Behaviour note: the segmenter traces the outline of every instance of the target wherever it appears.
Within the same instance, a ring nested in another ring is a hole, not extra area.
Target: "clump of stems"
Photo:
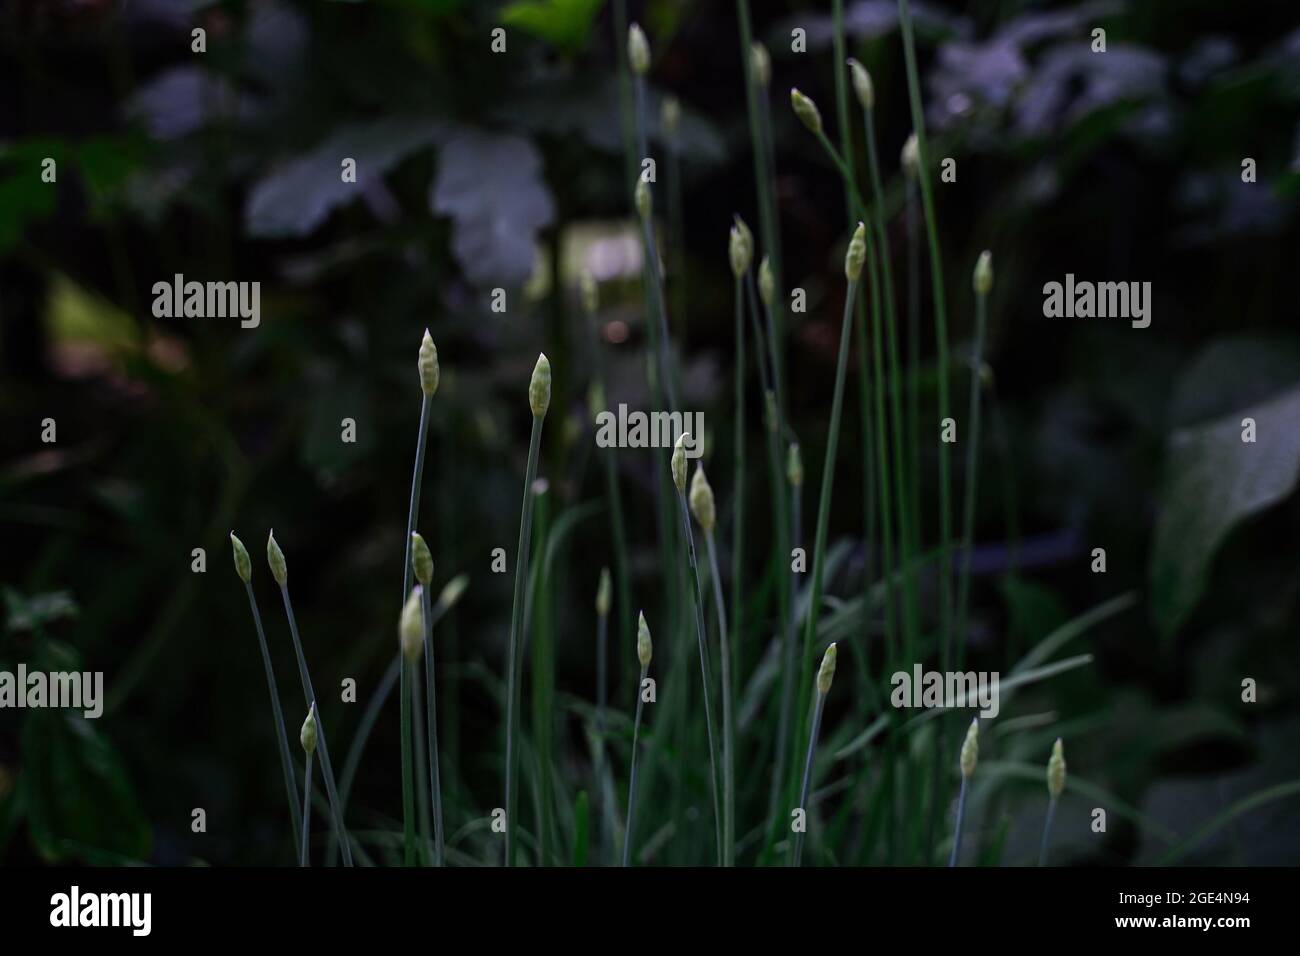
[[[506,822],[505,865],[514,865],[517,781],[516,777],[519,698],[522,664],[522,637],[524,613],[524,597],[531,543],[531,530],[534,498],[532,490],[536,477],[543,424],[551,399],[551,365],[545,354],[539,354],[529,385],[529,402],[532,415],[532,423],[522,502],[511,624],[508,647],[506,750],[505,782]]]
[[[287,563],[271,531],[267,546],[268,562],[274,578],[279,586],[289,625],[305,699],[310,708],[317,699],[313,689],[302,646],[287,584]],[[342,812],[329,755],[326,731],[321,721],[318,725],[318,738],[321,766],[337,837],[340,843],[345,865],[352,866],[353,862],[349,838],[343,821]]]
[[[629,781],[628,806],[626,818],[622,864],[625,868],[629,865],[634,826],[639,749],[639,732],[642,720],[644,697],[643,689],[652,657],[652,641],[650,631],[644,617],[644,612],[640,612],[638,623],[637,654],[640,665],[640,676],[636,691],[637,702],[635,712]]]
[[[973,775],[978,757],[978,717],[974,717],[970,725],[960,752],[959,764],[961,780],[952,850],[949,862],[949,867],[955,867],[958,861],[963,830],[965,806],[969,779]]]
[[[836,668],[837,648],[836,643],[831,643],[825,652],[816,679],[816,692],[811,726],[809,734],[798,807],[804,814],[803,827],[795,830],[792,855],[793,866],[801,866],[804,832],[806,830],[808,815],[807,809],[815,751],[826,698],[830,690]]]
[[[302,820],[300,850],[300,867],[309,866],[309,843],[308,839],[310,816],[310,801],[314,751],[317,744],[316,706],[313,700],[300,731],[300,742],[305,754],[304,784],[302,802]]]
[[[1049,798],[1038,862],[1039,867],[1046,865],[1049,839],[1059,798],[1064,791],[1066,775],[1066,764],[1063,752],[1063,743],[1060,737],[1054,743],[1047,767],[1046,776]]]
[[[278,747],[290,813],[295,847],[301,855],[303,843],[300,837],[301,815],[298,808],[294,773],[283,715],[269,650],[259,610],[251,584],[251,562],[247,551],[241,540],[231,531],[230,536],[236,570],[245,587],[255,624],[269,692]]]

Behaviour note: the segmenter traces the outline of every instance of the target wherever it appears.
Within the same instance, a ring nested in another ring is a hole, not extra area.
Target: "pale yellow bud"
[[[436,393],[440,379],[440,371],[437,350],[428,330],[426,329],[420,346],[417,363],[422,390],[426,397],[431,397]]]
[[[402,610],[399,620],[399,644],[402,655],[413,662],[423,650],[423,633],[424,627],[422,601],[423,586],[416,585],[412,590]]]
[[[826,650],[817,675],[817,687],[818,693],[824,696],[829,692],[836,669],[837,647],[835,643],[831,643]]]
[[[643,669],[649,666],[652,658],[652,643],[650,631],[646,622],[643,612],[640,612],[638,622],[637,651],[639,661]]]
[[[529,402],[533,415],[538,418],[544,417],[548,410],[551,398],[551,370],[549,361],[543,352],[539,356],[532,374],[529,387]]]
[[[866,255],[866,234],[864,224],[860,222],[852,236],[846,255],[845,264],[845,273],[848,281],[857,281],[860,276]]]
[[[968,778],[972,775],[975,769],[978,757],[978,718],[974,718],[971,723],[960,751],[960,769],[963,777]]]
[[[1062,740],[1058,738],[1054,744],[1047,768],[1047,783],[1050,796],[1054,799],[1059,797],[1065,788],[1066,770],[1066,762],[1064,757]]]
[[[716,515],[714,495],[703,468],[698,465],[692,478],[689,499],[690,507],[697,521],[706,535],[711,534],[716,524]]]

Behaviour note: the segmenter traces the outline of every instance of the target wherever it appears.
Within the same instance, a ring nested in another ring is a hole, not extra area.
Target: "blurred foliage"
[[[393,656],[403,532],[418,409],[415,351],[426,325],[439,345],[444,380],[433,407],[422,521],[443,581],[468,572],[470,591],[438,627],[449,832],[465,828],[456,863],[486,859],[493,844],[480,819],[499,793],[499,681],[512,577],[488,572],[493,547],[512,554],[529,421],[523,394],[534,356],[544,347],[556,372],[542,465],[552,495],[548,585],[557,681],[560,825],[574,859],[606,853],[586,742],[593,718],[592,594],[611,551],[606,500],[585,402],[597,341],[609,365],[609,399],[648,408],[639,262],[616,245],[628,213],[613,5],[593,0],[318,2],[280,0],[55,0],[0,8],[0,451],[5,616],[0,666],[65,659],[105,674],[105,718],[0,711],[0,860],[272,863],[288,858],[283,809],[255,639],[225,538],[233,527],[256,553],[271,526],[288,554],[300,624],[319,687],[354,677],[366,702]],[[922,284],[923,421],[931,420],[939,374],[964,388],[970,265],[988,247],[998,263],[986,357],[996,376],[979,488],[970,666],[1006,667],[1079,612],[1135,588],[1142,605],[1079,639],[1093,662],[1021,689],[986,752],[994,768],[968,807],[982,861],[1032,859],[1041,818],[1041,766],[1056,735],[1068,734],[1073,789],[1059,819],[1062,860],[1149,863],[1239,799],[1300,775],[1296,731],[1300,418],[1294,258],[1300,235],[1300,26],[1293,3],[1178,1],[914,3],[933,148],[958,158],[959,179],[937,193],[957,369],[934,367],[928,281]],[[758,221],[733,3],[629,2],[655,50],[648,107],[651,149],[679,157],[681,199],[669,277],[686,406],[709,415],[724,567],[730,564],[731,283],[724,244],[733,213]],[[786,108],[783,91],[796,84],[834,118],[830,3],[750,3],[773,58],[772,104],[786,283],[808,291],[809,314],[792,318],[787,350],[793,422],[808,462],[820,465],[832,376],[843,199],[835,172]],[[896,157],[910,129],[894,0],[846,2],[851,52],[873,72],[900,301],[907,242]],[[859,425],[847,419],[837,475],[827,631],[875,647],[881,607],[864,601]],[[684,689],[693,651],[667,620],[654,517],[654,456],[625,452],[619,460],[635,600],[666,634],[655,665]],[[682,830],[645,834],[652,860],[696,864],[710,841],[707,807],[671,803],[701,792],[684,753],[698,746],[684,725],[650,720],[647,782]],[[1154,283],[1153,325],[1042,318],[1040,288],[1064,276]],[[152,285],[180,273],[193,280],[261,280],[262,324],[152,318]],[[1195,845],[1195,862],[1295,862],[1300,834],[1286,803],[1270,803]],[[387,707],[364,758],[350,818],[359,831],[396,829],[397,713]],[[872,862],[860,805],[839,796],[871,774],[869,760],[839,763],[826,798],[840,861]],[[765,480],[750,487],[747,621],[768,622],[774,602]],[[610,744],[617,782],[627,761],[633,635],[611,632]],[[263,565],[253,572],[291,724],[300,716],[287,634]],[[762,639],[744,647],[745,712],[763,727],[775,664]],[[861,702],[843,696],[827,708],[827,754],[862,732]],[[1100,843],[1067,805],[1101,793],[1125,812]],[[594,328],[577,308],[575,260],[605,278]],[[361,715],[329,694],[319,707],[343,752]],[[933,460],[926,454],[923,531],[935,537]],[[684,107],[675,140],[658,123],[665,93]],[[756,733],[741,758],[759,767],[771,753]],[[767,795],[756,785],[741,815],[758,820]],[[1087,47],[1094,24],[1109,32],[1104,58]],[[1107,573],[1089,574],[1090,550],[1107,548]],[[792,27],[807,29],[809,54],[790,52]],[[490,31],[507,26],[507,53],[490,53]],[[1240,680],[1259,681],[1259,702],[1242,704]],[[338,441],[343,416],[357,420],[357,443]],[[58,444],[40,443],[44,418],[57,420]],[[1258,442],[1239,441],[1245,416],[1257,419]],[[209,832],[190,831],[196,806],[208,809]],[[207,573],[190,572],[194,547],[206,549]],[[44,158],[57,162],[57,183],[40,182]],[[1258,182],[1241,181],[1245,156],[1257,162]],[[191,52],[193,28],[206,30],[206,53]],[[503,315],[490,309],[498,285],[511,303]],[[343,159],[356,160],[357,183],[342,181]]]

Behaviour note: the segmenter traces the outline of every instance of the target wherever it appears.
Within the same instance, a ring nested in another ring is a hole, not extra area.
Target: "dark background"
[[[269,527],[287,552],[294,601],[318,689],[357,679],[359,705],[321,693],[336,766],[394,650],[403,532],[419,400],[415,353],[427,325],[441,354],[420,520],[443,582],[465,572],[471,585],[438,632],[449,834],[463,830],[464,861],[492,859],[491,841],[476,825],[500,800],[499,679],[514,575],[489,572],[492,548],[514,552],[529,421],[524,392],[537,351],[550,355],[556,378],[543,455],[551,528],[568,509],[604,499],[586,405],[592,342],[575,293],[581,267],[598,270],[610,406],[647,407],[638,261],[626,266],[617,241],[629,235],[611,10],[598,3],[342,2],[7,2],[0,6],[0,574],[5,603],[0,660],[105,671],[106,716],[90,724],[50,713],[0,711],[0,861],[269,863],[291,858],[260,662],[244,596],[228,562],[231,528],[248,544],[292,738],[302,715],[286,632],[262,554]],[[1004,716],[1051,715],[1017,745],[989,740],[986,754],[1041,765],[1060,726],[1069,727],[1069,769],[1133,811],[1094,838],[1083,811],[1061,825],[1059,862],[1153,863],[1165,849],[1145,819],[1185,838],[1245,797],[1300,777],[1297,751],[1300,350],[1295,292],[1300,180],[1300,18],[1293,3],[1196,0],[1066,4],[1006,1],[914,5],[932,152],[958,158],[958,182],[935,185],[953,346],[953,407],[964,410],[975,256],[991,248],[996,271],[985,357],[993,371],[977,513],[971,659],[996,670],[1077,613],[1132,589],[1139,603],[1075,644],[1096,662],[1031,689]],[[672,92],[685,110],[680,137],[657,154],[679,150],[680,217],[664,213],[674,340],[684,368],[685,407],[705,411],[728,462],[734,365],[726,239],[733,213],[758,222],[734,4],[628,3],[651,38],[651,96]],[[814,97],[836,143],[830,3],[754,2],[755,32],[773,51],[771,98],[787,284],[809,291],[786,342],[793,424],[803,443],[812,523],[834,370],[845,220],[841,181],[786,105],[790,85]],[[568,791],[587,786],[595,574],[612,560],[607,515],[586,512],[565,538],[547,585],[556,646],[558,773]],[[912,126],[893,2],[846,3],[850,51],[873,72],[886,188],[902,194],[897,155]],[[1290,801],[1264,804],[1187,850],[1187,863],[1295,863],[1300,835]],[[179,271],[188,279],[262,282],[261,327],[244,331],[234,319],[153,319],[151,286]],[[984,862],[1024,863],[1036,850],[1043,784],[1009,775],[980,795]],[[1043,318],[1041,286],[1070,272],[1080,279],[1153,283],[1153,322]],[[350,825],[383,835],[400,826],[396,701],[384,711],[359,773]],[[857,593],[863,525],[856,380],[850,376],[830,535],[853,555],[828,592]],[[654,456],[621,458],[636,603],[651,610],[661,599],[651,502]],[[748,494],[754,576],[770,552],[763,481]],[[629,635],[615,634],[613,706],[633,699]],[[672,841],[655,862],[703,862],[710,848],[706,820],[697,840]],[[921,284],[926,380],[935,379],[928,270]],[[903,287],[907,234],[900,214],[889,225],[896,286]],[[822,862],[899,862],[876,845]],[[728,542],[728,466],[711,470]],[[669,812],[652,784],[644,809],[652,832]],[[1087,59],[1088,32],[1105,26],[1109,52]],[[846,698],[832,703],[833,724],[858,732]],[[359,184],[339,184],[340,157],[358,158]],[[1246,415],[1261,423],[1255,446],[1234,440]],[[767,783],[739,774],[759,813]],[[58,185],[39,182],[43,157],[58,159]],[[488,52],[495,25],[508,28],[507,54]],[[357,419],[357,443],[338,441],[341,417]],[[794,26],[807,29],[808,53],[788,52]],[[1090,573],[1091,548],[1106,547],[1107,573]],[[207,29],[207,53],[190,53],[192,27]],[[40,443],[43,418],[57,419],[58,444]],[[208,833],[190,832],[192,808],[206,808]],[[504,316],[488,307],[495,286],[510,296]],[[193,547],[206,548],[207,573],[190,572]],[[927,501],[935,502],[933,452],[926,452]],[[1258,182],[1241,182],[1242,158],[1257,160]],[[1241,703],[1245,677],[1258,680],[1258,702]],[[624,787],[625,733],[614,777]]]

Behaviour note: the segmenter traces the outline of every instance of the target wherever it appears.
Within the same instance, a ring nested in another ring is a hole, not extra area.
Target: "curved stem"
[[[304,783],[301,818],[300,859],[300,867],[309,867],[309,841],[308,837],[310,817],[310,804],[313,758],[313,753],[309,751],[305,758]]]
[[[444,866],[444,839],[443,814],[438,747],[435,666],[432,639],[432,604],[428,588],[422,590],[424,633],[424,646],[426,698],[427,745],[434,832],[434,866]]]

